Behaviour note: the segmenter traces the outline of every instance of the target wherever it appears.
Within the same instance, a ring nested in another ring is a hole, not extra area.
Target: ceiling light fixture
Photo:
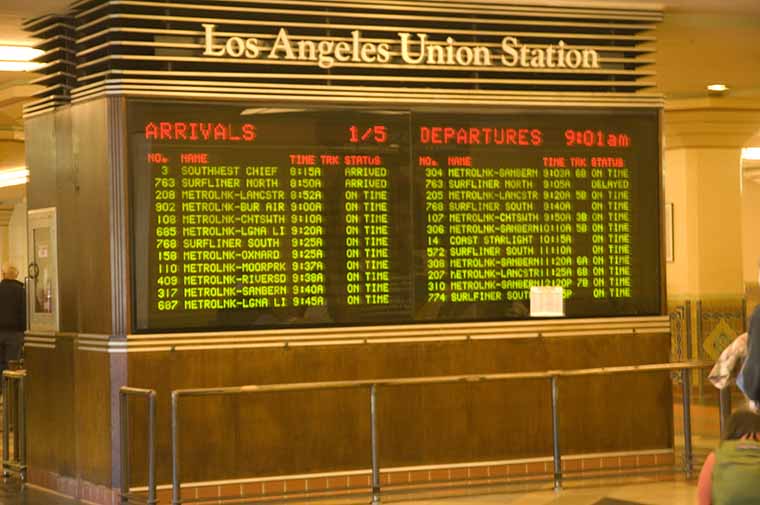
[[[0,170],[0,187],[5,187],[21,185],[28,183],[29,172],[27,168],[21,167],[22,168],[17,168],[5,170]]]
[[[712,84],[707,86],[708,94],[713,95],[721,95],[727,92],[729,89],[727,85],[720,83]]]
[[[26,46],[0,45],[0,60],[13,61],[30,61],[44,54],[42,50]]]
[[[42,64],[34,62],[29,62],[7,61],[0,60],[0,71],[12,71],[17,72],[30,71],[34,71],[40,68]]]
[[[0,71],[32,71],[38,69],[43,64],[31,61],[44,54],[44,51],[26,46],[22,46],[0,45]]]
[[[752,147],[748,148],[742,148],[742,159],[752,161],[760,161],[760,147]]]

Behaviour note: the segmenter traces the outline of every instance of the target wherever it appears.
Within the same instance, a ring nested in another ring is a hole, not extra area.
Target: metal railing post
[[[370,412],[371,446],[372,483],[372,505],[379,505],[381,501],[381,495],[378,456],[377,415],[376,384],[370,385]]]
[[[696,336],[696,342],[697,346],[695,359],[702,359],[703,351],[702,338],[703,340],[703,305],[702,300],[696,300],[695,332]],[[697,370],[698,385],[699,403],[704,405],[704,374],[702,370]]]
[[[684,469],[687,479],[692,479],[692,437],[691,430],[690,401],[690,369],[682,369],[682,385],[683,419],[684,443]]]
[[[17,459],[19,464],[19,476],[22,481],[26,481],[26,430],[25,426],[26,420],[25,380],[25,376],[21,375],[18,379],[17,400],[17,418],[16,431],[18,435]]]
[[[552,420],[553,442],[553,461],[554,469],[553,473],[554,485],[554,490],[559,492],[562,488],[562,475],[559,432],[559,417],[558,394],[558,377],[555,375],[551,377],[551,388],[552,398],[551,402],[552,408]]]
[[[8,391],[9,393],[9,380],[4,374],[0,379],[2,380],[3,408],[3,477],[8,477],[10,474],[7,469],[7,464],[10,460],[10,441],[9,437],[10,421],[10,401]]]
[[[171,396],[171,442],[172,464],[172,505],[180,505],[181,501],[180,476],[179,442],[178,425],[178,405],[179,395],[177,391],[172,391]]]
[[[19,438],[18,433],[18,421],[17,404],[18,400],[17,393],[17,385],[14,379],[9,388],[9,394],[10,406],[9,410],[10,414],[9,417],[11,425],[9,426],[12,433],[12,457],[11,464],[18,459]]]
[[[149,424],[148,431],[148,496],[147,505],[153,505],[157,503],[156,488],[156,471],[155,467],[156,455],[155,437],[156,427],[156,392],[151,390],[148,396],[149,404],[148,420]]]
[[[720,432],[721,436],[725,433],[725,429],[727,421],[732,409],[731,404],[731,385],[727,384],[724,388],[719,390],[719,410]]]
[[[26,416],[25,381],[26,374],[24,370],[6,370],[2,372],[3,412],[3,456],[2,469],[3,477],[8,477],[13,473],[17,474],[22,481],[26,481]]]
[[[147,484],[148,484],[146,505],[156,505],[156,474],[155,470],[156,452],[155,442],[156,422],[156,391],[152,389],[143,389],[124,386],[119,390],[120,414],[120,421],[119,426],[121,445],[120,463],[121,475],[120,498],[122,505],[127,505],[131,501],[130,490],[130,447],[129,424],[129,395],[144,396],[148,401],[147,451]]]
[[[686,300],[684,305],[685,309],[685,314],[684,318],[685,322],[686,342],[686,359],[689,360],[694,359],[692,356],[692,342],[691,325],[692,321],[691,306],[691,300]]]
[[[128,397],[126,391],[120,390],[119,394],[120,408],[120,432],[121,454],[120,462],[121,478],[121,496],[120,498],[122,505],[126,505],[129,500],[128,496],[129,492],[129,459],[128,406]]]

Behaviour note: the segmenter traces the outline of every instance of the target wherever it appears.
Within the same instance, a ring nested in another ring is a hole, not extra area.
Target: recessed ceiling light
[[[760,147],[752,147],[748,148],[742,148],[742,159],[746,160],[755,161],[760,160]]]
[[[0,45],[0,60],[7,61],[15,61],[28,62],[44,54],[42,50],[26,46]]]
[[[19,168],[4,170],[0,170],[0,187],[6,187],[27,184],[29,172],[24,166]]]
[[[707,89],[712,92],[722,93],[723,92],[727,91],[729,89],[725,84],[721,84],[717,83],[719,84],[711,84],[707,86]]]
[[[17,72],[34,71],[38,69],[44,65],[36,62],[9,61],[0,60],[0,71],[12,71]]]
[[[31,61],[45,53],[44,51],[26,46],[22,46],[0,45],[0,71],[33,71],[38,69],[42,64]]]

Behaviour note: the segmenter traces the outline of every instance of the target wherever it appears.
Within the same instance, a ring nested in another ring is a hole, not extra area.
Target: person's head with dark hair
[[[760,434],[760,415],[748,409],[739,409],[731,414],[726,424],[722,438],[724,440],[736,440],[746,438],[751,438],[757,441]]]

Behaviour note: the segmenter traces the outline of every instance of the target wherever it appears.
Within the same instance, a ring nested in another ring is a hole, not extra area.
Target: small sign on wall
[[[558,286],[532,286],[530,293],[530,309],[531,317],[562,317],[565,315],[564,310],[563,288]]]

